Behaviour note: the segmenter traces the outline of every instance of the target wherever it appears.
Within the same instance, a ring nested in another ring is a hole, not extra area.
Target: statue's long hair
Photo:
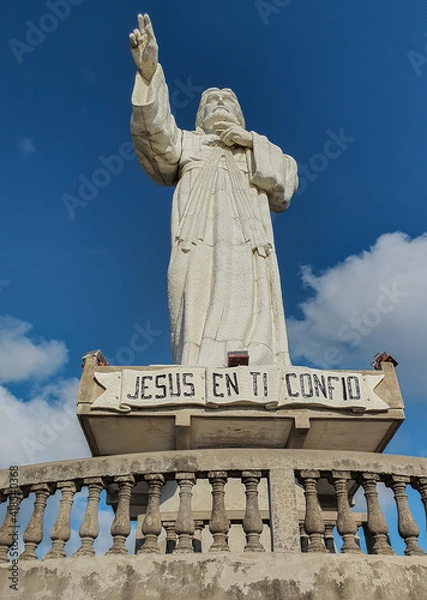
[[[212,87],[214,88],[209,88],[203,92],[201,98],[199,106],[196,117],[196,129],[199,133],[203,132],[203,124],[205,108],[207,101],[207,96],[212,92],[222,91],[218,88]],[[239,123],[241,127],[245,128],[245,122],[242,110],[236,95],[230,88],[223,88],[223,91],[229,92],[233,97],[236,104],[238,108],[238,113]]]

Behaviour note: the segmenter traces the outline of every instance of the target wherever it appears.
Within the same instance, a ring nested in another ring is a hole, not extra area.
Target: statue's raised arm
[[[141,165],[148,175],[157,183],[161,185],[175,185],[177,176],[178,164],[181,152],[181,134],[171,113],[168,90],[161,66],[158,62],[158,47],[150,18],[147,14],[138,16],[139,28],[130,33],[131,51],[138,70],[136,76],[132,99],[133,111],[131,127],[135,151]]]

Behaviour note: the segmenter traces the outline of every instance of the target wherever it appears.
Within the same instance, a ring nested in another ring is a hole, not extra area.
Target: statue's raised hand
[[[158,47],[151,22],[150,18],[147,14],[143,15],[139,14],[138,17],[139,28],[134,30],[130,35],[131,49],[132,55],[139,71],[145,79],[150,82],[156,70],[158,61]]]

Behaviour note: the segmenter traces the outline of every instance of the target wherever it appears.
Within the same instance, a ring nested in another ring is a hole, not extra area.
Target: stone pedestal
[[[403,403],[393,366],[384,362],[382,371],[337,371],[323,372],[294,367],[279,375],[261,367],[237,367],[234,371],[229,369],[204,370],[172,366],[120,367],[103,365],[99,353],[86,355],[78,399],[77,414],[92,453],[96,456],[138,452],[219,448],[298,448],[382,452],[404,419]],[[359,390],[359,400],[349,397],[354,389]],[[323,383],[326,397],[322,396]]]

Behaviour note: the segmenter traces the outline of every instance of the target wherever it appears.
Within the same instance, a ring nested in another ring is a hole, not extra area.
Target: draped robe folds
[[[298,183],[296,162],[263,136],[253,133],[253,149],[249,150],[237,145],[226,147],[218,136],[200,131],[183,131],[178,128],[171,113],[168,92],[161,66],[159,65],[149,84],[137,73],[132,99],[133,109],[131,128],[136,153],[143,169],[158,184],[176,186],[173,198],[171,225],[171,254],[168,275],[168,294],[171,329],[171,344],[175,364],[198,366],[226,366],[228,351],[248,350],[251,365],[289,365],[290,361],[278,266],[275,252],[270,211],[279,212],[286,209]]]

